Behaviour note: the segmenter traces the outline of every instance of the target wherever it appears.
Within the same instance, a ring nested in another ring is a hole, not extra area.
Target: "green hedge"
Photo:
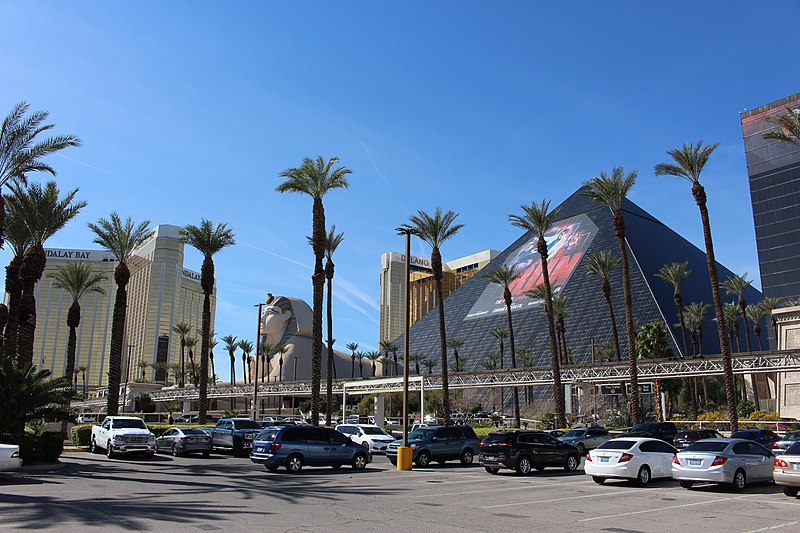
[[[64,440],[61,431],[45,431],[40,434],[24,433],[23,435],[7,434],[0,434],[0,442],[7,444],[14,444],[20,446],[20,457],[25,465],[34,462],[57,463],[60,456],[63,451]]]
[[[89,446],[91,438],[91,432],[93,424],[83,424],[79,425],[73,426],[72,431],[72,441],[74,446]],[[167,429],[178,426],[175,424],[149,424],[148,427],[151,432],[157,437],[162,435]],[[209,428],[216,426],[212,424],[200,425],[195,424],[191,425],[180,425],[180,427]]]

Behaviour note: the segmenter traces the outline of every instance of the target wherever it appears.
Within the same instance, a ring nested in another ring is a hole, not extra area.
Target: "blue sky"
[[[797,69],[791,67],[796,45],[790,22],[800,15],[798,2],[671,2],[660,7],[641,2],[407,2],[388,5],[376,2],[0,2],[0,114],[22,99],[49,112],[59,131],[80,135],[85,145],[51,158],[63,191],[77,186],[89,206],[46,246],[92,248],[88,223],[115,210],[139,220],[184,225],[206,218],[231,225],[239,244],[216,255],[218,300],[216,332],[254,338],[254,305],[268,292],[310,299],[312,254],[305,240],[311,229],[311,201],[305,197],[275,193],[279,172],[311,155],[337,156],[353,171],[350,188],[326,197],[327,220],[346,235],[336,257],[334,335],[340,348],[353,340],[369,350],[377,345],[380,253],[403,249],[393,230],[419,208],[457,210],[465,227],[442,251],[447,260],[490,248],[503,249],[520,235],[507,221],[523,205],[545,197],[559,203],[590,177],[616,166],[639,169],[639,179],[630,198],[698,246],[703,244],[698,212],[685,181],[653,175],[653,165],[666,160],[665,151],[697,138],[721,143],[704,175],[718,260],[738,273],[748,272],[760,286],[739,113],[800,91]],[[192,250],[185,266],[199,271],[202,258]],[[429,255],[429,249],[415,242],[414,255]]]

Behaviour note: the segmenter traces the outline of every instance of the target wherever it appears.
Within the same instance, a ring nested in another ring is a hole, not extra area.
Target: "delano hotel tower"
[[[191,335],[199,339],[203,297],[199,273],[184,267],[184,243],[180,236],[180,227],[172,225],[158,225],[135,252],[129,263],[131,278],[127,287],[128,301],[123,357],[123,382],[129,353],[131,364],[127,374],[131,380],[142,375],[139,361],[170,364],[180,361],[180,338],[171,330],[174,325],[183,322],[193,326]],[[103,272],[108,279],[102,284],[106,294],[90,293],[81,300],[81,322],[77,332],[76,368],[86,365],[86,383],[89,388],[106,386],[113,310],[116,287],[112,276],[117,261],[106,251],[46,248],[47,262],[45,273],[36,288],[37,320],[34,360],[40,368],[50,369],[57,377],[65,371],[68,334],[67,315],[72,299],[67,292],[53,287],[48,275],[66,262],[81,261],[91,264],[94,272]],[[151,366],[144,371],[147,379],[163,382],[165,374]],[[214,326],[215,298],[214,293],[211,300],[212,331]],[[82,374],[73,376],[82,387]],[[185,363],[189,366],[188,352]]]

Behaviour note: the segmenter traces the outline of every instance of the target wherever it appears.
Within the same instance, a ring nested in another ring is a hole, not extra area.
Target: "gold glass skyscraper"
[[[199,273],[183,267],[184,245],[178,226],[159,224],[135,251],[129,263],[131,277],[127,289],[127,312],[123,358],[123,372],[130,354],[129,380],[142,376],[141,360],[154,365],[144,369],[145,379],[164,382],[164,370],[156,370],[156,363],[177,363],[180,356],[180,338],[171,330],[174,325],[183,322],[192,326],[192,335],[199,339],[203,298]],[[68,261],[81,261],[91,264],[93,272],[104,273],[108,279],[102,284],[105,294],[90,293],[81,300],[81,322],[77,332],[76,368],[86,365],[86,386],[92,388],[106,385],[113,309],[116,286],[113,280],[113,271],[117,264],[112,255],[106,251],[69,249],[46,249],[47,261],[45,273],[36,288],[37,320],[34,360],[40,368],[50,369],[56,377],[64,374],[66,363],[66,349],[68,334],[66,319],[72,299],[66,291],[54,288],[47,275]],[[213,331],[215,307],[215,293],[211,299]],[[81,388],[83,379],[82,372],[73,377]],[[189,365],[188,354],[184,364]]]

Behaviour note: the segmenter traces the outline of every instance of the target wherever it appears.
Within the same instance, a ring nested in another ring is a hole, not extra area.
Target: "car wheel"
[[[424,467],[429,466],[431,459],[429,452],[425,451],[421,451],[418,455],[416,461],[417,466]]]
[[[745,488],[746,484],[746,473],[740,469],[735,472],[731,485],[734,491],[741,492]]]
[[[585,455],[585,451],[586,453],[585,447],[583,443],[579,443],[576,447],[579,455],[581,456]]]
[[[487,472],[494,475],[499,473],[500,468],[494,467],[485,466],[485,468],[486,472]]]
[[[474,455],[471,449],[467,449],[462,452],[462,454],[460,460],[462,464],[466,465],[472,463],[474,458]]]
[[[685,489],[691,489],[693,486],[694,482],[681,480],[682,481],[679,481],[680,486]]]
[[[577,455],[569,455],[566,460],[564,467],[565,472],[572,472],[576,471],[579,465],[580,461]]]
[[[365,453],[357,453],[354,457],[352,463],[352,468],[357,470],[361,470],[365,469],[368,463],[368,459]]]
[[[237,440],[233,442],[233,447],[232,452],[235,457],[240,457],[244,455],[243,449],[243,445],[241,441]]]
[[[288,457],[286,463],[286,470],[291,473],[296,473],[300,472],[303,466],[303,460],[301,456],[297,454],[295,454]]]
[[[268,471],[273,473],[277,471],[279,467],[275,465],[265,465],[265,467]]]
[[[643,487],[649,483],[651,479],[651,472],[648,466],[646,464],[640,468],[636,479],[639,485]]]
[[[516,472],[520,475],[524,476],[529,474],[532,468],[531,460],[527,457],[521,457],[518,461],[516,467]]]
[[[792,497],[796,497],[798,495],[799,489],[798,487],[783,486],[782,488],[783,492],[786,496]]]
[[[173,456],[175,457],[179,457],[181,454],[178,447],[177,443],[176,443],[172,445],[171,451]]]
[[[592,476],[592,480],[597,484],[599,484],[601,485],[605,483],[606,479],[605,477],[599,476]]]
[[[92,438],[90,445],[90,452],[93,454],[97,454],[99,453],[99,449],[96,443],[94,438]]]
[[[107,443],[106,448],[106,456],[111,459],[116,457],[116,454],[112,451],[112,445],[110,439]]]

